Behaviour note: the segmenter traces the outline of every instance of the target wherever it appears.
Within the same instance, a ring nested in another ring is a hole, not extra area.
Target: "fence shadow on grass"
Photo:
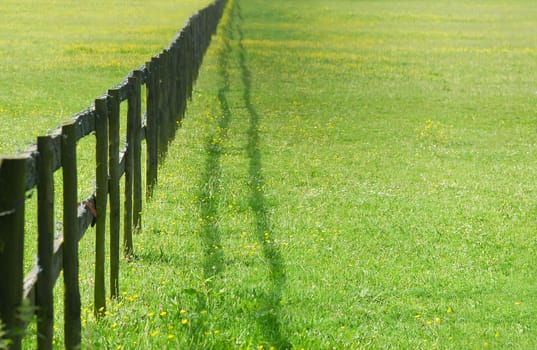
[[[219,80],[217,96],[221,114],[217,121],[218,126],[215,132],[209,134],[204,141],[205,159],[205,165],[201,178],[199,198],[201,231],[200,235],[205,253],[203,265],[205,284],[205,292],[193,291],[197,298],[197,312],[203,314],[209,308],[208,301],[217,288],[216,283],[216,277],[224,271],[224,258],[218,212],[220,201],[222,174],[221,158],[223,153],[223,143],[227,136],[232,115],[228,102],[227,95],[230,89],[230,57],[232,53],[231,40],[231,30],[225,18],[220,30],[224,33],[220,35],[221,42],[217,52],[217,69]],[[192,322],[190,329],[190,338],[191,346],[198,348],[206,348],[207,342],[205,331],[204,318]]]
[[[205,141],[206,162],[202,180],[200,199],[200,211],[202,226],[202,232],[201,236],[205,247],[204,278],[209,282],[223,270],[223,256],[219,225],[218,220],[218,207],[220,199],[222,170],[221,167],[221,158],[223,151],[223,143],[227,135],[231,118],[231,112],[227,98],[227,95],[230,88],[229,67],[230,56],[232,51],[228,32],[224,33],[222,44],[217,58],[218,62],[218,73],[220,80],[220,85],[218,91],[218,100],[222,115],[217,119],[218,127],[215,133],[209,134]],[[222,29],[227,32],[229,28],[225,27]]]
[[[240,5],[237,1],[236,7],[238,43],[238,54],[243,90],[242,101],[248,113],[249,121],[247,152],[249,160],[249,179],[250,193],[249,204],[255,216],[255,235],[262,248],[263,256],[269,266],[271,287],[263,296],[261,314],[259,312],[258,323],[270,345],[275,346],[279,349],[286,349],[292,347],[282,330],[281,313],[281,295],[286,283],[286,277],[283,259],[271,235],[272,229],[269,209],[264,191],[264,185],[260,147],[259,126],[259,115],[251,100],[251,73],[248,66],[246,50],[243,45],[243,36],[242,27],[243,19]]]
[[[249,206],[254,215],[256,239],[262,248],[263,257],[269,268],[270,284],[267,290],[260,293],[260,307],[254,317],[267,345],[286,350],[292,346],[284,334],[281,319],[281,296],[286,283],[286,277],[283,260],[277,246],[271,236],[272,229],[269,208],[264,191],[264,185],[260,147],[259,126],[259,116],[251,100],[251,74],[248,66],[246,50],[243,45],[243,33],[241,28],[243,21],[240,4],[236,1],[229,4],[228,13],[222,19],[221,25],[220,46],[217,52],[217,67],[219,82],[217,96],[221,114],[217,121],[219,127],[205,139],[205,165],[201,180],[199,200],[200,204],[201,237],[205,252],[204,262],[205,294],[195,290],[197,297],[197,312],[209,309],[208,301],[217,288],[217,277],[225,269],[218,210],[221,192],[223,143],[227,137],[232,115],[228,99],[231,84],[230,79],[231,61],[234,53],[232,43],[236,39],[238,63],[243,92],[242,103],[247,112],[249,124],[247,132],[247,154],[249,162],[248,170],[249,180]],[[190,330],[191,346],[210,346],[204,334],[205,327],[201,318],[197,324],[192,324]]]

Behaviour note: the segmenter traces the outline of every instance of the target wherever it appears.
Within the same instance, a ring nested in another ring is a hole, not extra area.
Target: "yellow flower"
[[[441,323],[441,319],[438,317],[435,318],[435,323],[438,324],[440,324]]]
[[[189,320],[185,318],[184,319],[183,318],[181,322],[183,325],[187,325],[189,321],[187,321]]]
[[[180,314],[185,314],[187,311],[185,309],[181,309],[180,312]]]
[[[167,315],[167,312],[166,311],[162,311],[161,313],[160,311],[160,316],[162,316],[162,317]]]
[[[173,334],[168,334],[167,338],[170,340],[174,339],[175,337],[175,335]]]
[[[447,309],[447,313],[453,313],[454,312],[451,306],[450,305]]]
[[[150,317],[154,316],[155,313],[153,312],[149,312],[147,315]]]
[[[159,334],[159,330],[155,330],[155,331],[151,333],[151,337],[153,337]]]

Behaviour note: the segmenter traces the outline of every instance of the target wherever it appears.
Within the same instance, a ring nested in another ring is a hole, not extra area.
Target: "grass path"
[[[98,322],[85,314],[85,340],[100,348],[189,348],[302,349],[409,348],[413,349],[534,348],[537,334],[537,304],[535,264],[537,217],[535,94],[537,42],[526,34],[536,30],[537,6],[529,1],[454,1],[431,4],[427,1],[288,1],[234,0],[230,5],[205,61],[187,117],[164,164],[155,197],[144,213],[144,231],[136,239],[136,260],[122,264],[122,298],[111,303],[108,317]]]

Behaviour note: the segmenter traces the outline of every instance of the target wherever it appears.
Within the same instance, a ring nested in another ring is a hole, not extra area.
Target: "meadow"
[[[144,227],[135,239],[135,257],[121,263],[120,298],[109,301],[105,317],[96,321],[91,310],[92,266],[80,271],[84,291],[83,341],[88,348],[127,349],[169,348],[228,349],[429,349],[534,348],[537,342],[537,274],[533,271],[536,261],[537,198],[536,115],[537,73],[532,68],[537,57],[537,39],[528,34],[536,31],[537,4],[522,0],[508,2],[497,0],[412,1],[300,0],[291,1],[231,0],[205,61],[185,120],[160,170],[159,184],[152,200],[144,206]],[[99,87],[109,87],[104,79]]]
[[[210,2],[209,0],[163,1],[115,1],[92,0],[81,3],[62,0],[45,1],[41,0],[4,0],[0,9],[0,55],[3,68],[0,73],[0,154],[10,154],[25,150],[29,143],[35,142],[35,137],[53,129],[74,114],[90,106],[95,98],[123,80],[130,71],[139,67],[165,47],[190,15]]]

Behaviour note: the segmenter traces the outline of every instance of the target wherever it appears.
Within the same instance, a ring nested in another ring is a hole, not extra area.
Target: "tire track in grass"
[[[250,194],[249,205],[255,216],[255,235],[262,248],[263,256],[269,268],[271,288],[264,293],[261,302],[261,309],[256,318],[259,326],[265,336],[269,346],[275,346],[279,349],[289,349],[291,345],[284,333],[281,318],[281,296],[286,283],[286,277],[283,259],[271,235],[271,219],[264,189],[264,185],[260,147],[259,126],[259,115],[251,100],[252,81],[247,59],[247,54],[243,44],[244,35],[242,30],[243,18],[240,4],[236,2],[235,7],[235,12],[237,19],[236,28],[238,36],[238,56],[243,88],[242,101],[248,113],[249,123],[249,128],[247,132],[247,153],[249,160],[249,187]]]

